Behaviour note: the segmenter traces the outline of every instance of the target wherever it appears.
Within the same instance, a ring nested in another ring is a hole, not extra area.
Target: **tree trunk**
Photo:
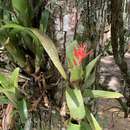
[[[123,76],[125,83],[125,88],[123,93],[127,103],[128,108],[130,108],[130,85],[129,87],[130,82],[130,78],[128,74],[127,65],[127,64],[124,60],[124,55],[125,51],[124,50],[125,44],[124,35],[123,18],[123,12],[124,0],[111,0],[111,43],[113,51],[114,58],[116,63],[119,67]],[[128,113],[124,113],[127,114],[124,116],[128,116]]]

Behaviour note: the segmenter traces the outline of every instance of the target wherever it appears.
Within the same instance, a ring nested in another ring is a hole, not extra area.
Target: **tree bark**
[[[113,51],[114,58],[116,63],[119,67],[123,76],[125,83],[125,88],[123,93],[127,103],[127,107],[130,108],[130,85],[129,87],[130,83],[130,78],[128,74],[127,64],[124,59],[124,55],[125,53],[124,49],[125,45],[124,34],[123,17],[123,12],[124,0],[111,0],[111,43]],[[125,115],[128,116],[128,113]]]

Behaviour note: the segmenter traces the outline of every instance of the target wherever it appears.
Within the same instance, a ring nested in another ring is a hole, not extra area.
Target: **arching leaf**
[[[63,67],[59,59],[58,53],[56,48],[53,42],[50,38],[45,35],[44,35],[39,31],[37,29],[33,29],[25,27],[15,24],[9,24],[2,26],[0,30],[10,28],[12,28],[20,31],[24,31],[28,34],[35,40],[40,42],[47,53],[54,64],[55,66],[63,77],[65,79],[67,79],[67,77]]]

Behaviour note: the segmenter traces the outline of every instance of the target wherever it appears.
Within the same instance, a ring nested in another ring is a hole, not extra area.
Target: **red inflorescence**
[[[89,54],[89,55],[92,54],[93,51],[91,50],[90,51],[86,52],[87,49],[87,46],[85,44],[80,44],[79,46],[74,48],[73,53],[75,58],[74,58],[74,63],[76,66],[77,64],[81,64],[84,58],[84,59],[87,58]],[[76,59],[75,59],[76,58]]]

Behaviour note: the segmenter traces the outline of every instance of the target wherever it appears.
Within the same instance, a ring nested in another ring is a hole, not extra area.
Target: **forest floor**
[[[130,117],[126,118],[124,118],[124,114],[120,108],[121,108],[117,100],[113,99],[101,99],[97,102],[98,106],[98,109],[99,121],[101,125],[104,129],[102,130],[130,130]],[[101,83],[103,87],[107,87],[107,89],[108,89],[121,92],[122,90],[123,84],[121,74],[118,67],[117,66],[114,61],[113,56],[107,56],[101,59],[100,70],[100,83]],[[128,72],[130,69],[130,53],[126,53],[125,55],[125,59],[128,65]]]
[[[101,99],[103,100],[99,100],[98,103],[99,108],[98,106],[99,111],[98,112],[99,118],[99,122],[100,124],[103,128],[103,130],[130,130],[130,117],[126,118],[124,118],[124,113],[121,111],[119,103],[115,100]]]

